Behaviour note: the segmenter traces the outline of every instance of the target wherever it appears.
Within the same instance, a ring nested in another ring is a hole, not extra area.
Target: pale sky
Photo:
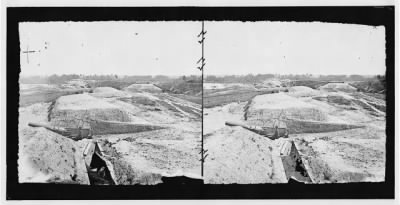
[[[197,36],[201,29],[201,22],[195,22],[112,22],[30,22],[20,23],[19,27],[21,55],[20,61],[21,65],[21,75],[80,74],[98,74],[139,75],[202,75],[197,68],[196,62],[201,56],[201,48]],[[29,53],[29,63],[25,51],[28,47],[36,53]]]
[[[360,25],[311,22],[304,23],[290,22],[206,22],[205,27],[207,31],[205,58],[206,62],[205,75],[226,75],[263,74],[267,73],[278,74],[306,74],[351,74],[372,75],[385,73],[385,31],[383,26],[376,27]]]
[[[196,62],[201,56],[201,49],[197,36],[201,29],[201,23],[184,21],[176,22],[110,22],[68,22],[20,23],[21,75],[83,74],[154,75],[197,75],[202,74],[197,68]],[[231,22],[227,21],[211,22],[205,21],[206,34],[205,47],[205,56],[206,60],[205,75],[235,75],[272,73],[279,74],[357,74],[366,75],[383,74],[385,70],[385,31],[383,26],[378,27],[359,25],[312,22],[308,23],[286,22]],[[28,46],[34,53],[29,53],[29,63],[25,52]]]

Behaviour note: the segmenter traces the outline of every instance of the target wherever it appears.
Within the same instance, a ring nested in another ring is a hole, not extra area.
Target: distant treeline
[[[361,81],[377,79],[381,80],[385,78],[384,76],[373,76],[351,75],[322,75],[318,77],[313,76],[309,74],[295,75],[290,74],[288,75],[261,74],[255,75],[250,74],[246,75],[233,75],[219,76],[209,75],[205,76],[205,82],[212,83],[261,83],[266,80],[272,78],[284,79],[297,80],[308,80],[331,81]]]
[[[20,83],[31,84],[62,84],[73,79],[81,78],[83,76],[75,74],[70,74],[72,75],[60,75],[42,76],[32,76],[20,77]]]
[[[135,82],[167,82],[176,79],[169,76],[162,75],[150,76],[152,75],[132,76],[127,75],[123,76],[113,75],[114,74],[106,75],[85,75],[71,74],[67,75],[62,75],[38,76],[24,76],[20,78],[20,83],[31,84],[63,84],[73,79],[81,79],[101,81],[112,81]],[[196,81],[201,80],[201,76],[190,75],[192,76],[184,76],[178,77],[184,80],[191,81]]]

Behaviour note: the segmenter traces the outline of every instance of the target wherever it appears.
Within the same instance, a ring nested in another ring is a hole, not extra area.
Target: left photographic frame
[[[18,89],[7,93],[16,92],[8,101],[17,101],[17,106],[7,110],[14,113],[8,131],[14,133],[17,137],[8,141],[10,153],[7,164],[12,165],[8,171],[9,195],[20,196],[32,199],[64,198],[50,193],[69,187],[74,187],[67,198],[74,198],[74,192],[89,191],[91,186],[97,186],[104,190],[116,189],[114,185],[138,185],[130,188],[144,192],[150,189],[159,190],[168,189],[171,184],[186,187],[198,187],[202,182],[201,160],[202,136],[202,74],[197,67],[197,60],[202,55],[197,35],[201,30],[201,21],[157,20],[143,21],[144,10],[126,18],[125,14],[132,9],[123,9],[122,14],[110,17],[108,12],[100,16],[92,15],[89,19],[64,13],[70,10],[57,8],[61,13],[54,15],[34,15],[42,9],[8,8],[12,21],[8,32],[12,32],[13,37],[9,39],[9,51],[8,79],[16,79]],[[32,187],[40,187],[50,190],[49,194],[38,190],[38,196],[24,192]],[[152,197],[155,193],[155,198],[163,198],[162,194],[153,191],[149,196],[143,193],[137,196],[141,198]],[[11,191],[18,187],[23,189],[16,194]],[[191,190],[187,188],[186,196],[190,197]],[[130,189],[125,186],[124,190],[127,194]],[[93,193],[83,198],[93,198]],[[23,10],[31,11],[22,15]],[[55,11],[46,7],[46,11]]]

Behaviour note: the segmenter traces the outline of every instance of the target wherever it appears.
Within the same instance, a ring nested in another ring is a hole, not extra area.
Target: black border
[[[7,8],[7,131],[7,200],[38,199],[336,199],[394,199],[395,182],[394,169],[394,149],[395,145],[394,120],[394,47],[395,43],[394,34],[394,6],[364,7],[338,7],[333,7],[136,7],[132,8],[124,7],[59,7],[55,8],[47,7],[31,7]],[[245,21],[296,21],[307,22],[314,21],[371,25],[375,26],[384,25],[386,34],[387,119],[386,166],[386,181],[381,183],[362,183],[313,185],[295,184],[228,185],[205,185],[201,183],[187,185],[177,184],[164,184],[152,186],[96,186],[40,184],[18,184],[17,175],[18,143],[18,120],[19,88],[18,81],[20,69],[19,60],[19,45],[18,22],[32,21],[108,21],[111,20],[124,20],[147,21],[164,20],[168,21],[177,20],[193,20],[197,21],[208,20],[220,21],[224,20]]]

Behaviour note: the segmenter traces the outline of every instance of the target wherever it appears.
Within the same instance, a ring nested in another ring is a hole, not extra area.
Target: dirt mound
[[[55,133],[47,130],[44,128],[22,128],[19,133],[20,144],[19,145],[19,161],[18,159],[19,182],[58,183],[70,183],[89,184],[89,181],[82,154],[83,152],[73,141]]]
[[[316,106],[302,101],[294,97],[289,96],[283,93],[275,93],[273,94],[259,95],[253,98],[245,108],[245,119],[253,123],[257,123],[255,125],[263,126],[263,121],[281,118],[294,119],[305,120],[322,121],[326,121],[327,118],[326,113],[321,110]]]
[[[69,81],[64,84],[61,85],[62,88],[73,89],[85,88],[89,88],[89,85],[85,80],[81,79],[73,79]]]
[[[277,87],[281,87],[282,85],[282,84],[279,80],[275,79],[267,79],[269,80],[265,80],[262,84],[261,86],[264,87],[272,88]]]
[[[132,84],[134,82],[128,82],[120,80],[91,80],[93,81],[86,80],[90,82],[89,83],[90,87],[94,88],[97,87],[111,87],[116,89],[121,90],[126,87]]]
[[[108,87],[98,87],[94,89],[93,92],[94,93],[103,93],[107,92],[105,93],[110,92],[119,92],[117,91],[122,92],[114,88]]]
[[[113,105],[103,100],[98,99],[91,96],[87,94],[79,94],[75,95],[63,96],[56,100],[54,109],[65,110],[71,110],[90,109],[107,109],[116,108]]]
[[[147,93],[132,93],[132,94],[130,97],[120,98],[120,100],[126,102],[139,106],[152,106],[152,107],[156,106],[157,102],[158,100],[159,102],[159,98],[156,97]]]
[[[223,184],[236,183],[240,184],[259,183],[286,183],[287,181],[281,160],[279,156],[279,151],[272,141],[259,135],[253,133],[240,127],[226,127],[206,136],[204,148],[208,150],[209,155],[205,161],[204,168],[204,177],[205,183],[216,184]]]
[[[326,84],[330,82],[325,81],[313,80],[293,80],[295,81],[291,81],[287,84],[289,84],[293,86],[304,86],[309,87],[313,89],[317,89],[317,88]]]
[[[317,96],[312,98],[315,100],[321,101],[342,109],[353,110],[358,110],[366,112],[374,116],[379,117],[385,116],[386,108],[386,101],[370,96],[364,94],[360,92],[352,93],[347,94],[342,92],[336,92],[330,93],[324,96]]]
[[[124,90],[132,92],[145,92],[154,93],[158,93],[162,92],[162,89],[159,88],[152,84],[133,84],[125,88],[124,89]]]
[[[53,107],[50,114],[50,119],[53,125],[65,127],[73,127],[82,126],[84,127],[88,125],[84,123],[80,120],[86,120],[93,119],[114,121],[127,122],[131,121],[129,114],[121,110],[116,106],[104,100],[97,98],[91,96],[87,94],[80,94],[76,95],[63,96],[58,98]]]
[[[319,94],[320,94],[320,92],[309,87],[303,86],[293,86],[295,87],[290,87],[287,94],[293,97],[308,97],[315,96]]]
[[[328,83],[328,84],[321,86],[317,89],[324,91],[334,91],[351,92],[356,92],[357,90],[357,89],[350,85],[346,83]]]
[[[90,95],[97,97],[102,97],[106,98],[113,97],[123,97],[127,96],[127,94],[121,91],[114,88],[108,87],[98,87],[94,89],[92,94]]]

